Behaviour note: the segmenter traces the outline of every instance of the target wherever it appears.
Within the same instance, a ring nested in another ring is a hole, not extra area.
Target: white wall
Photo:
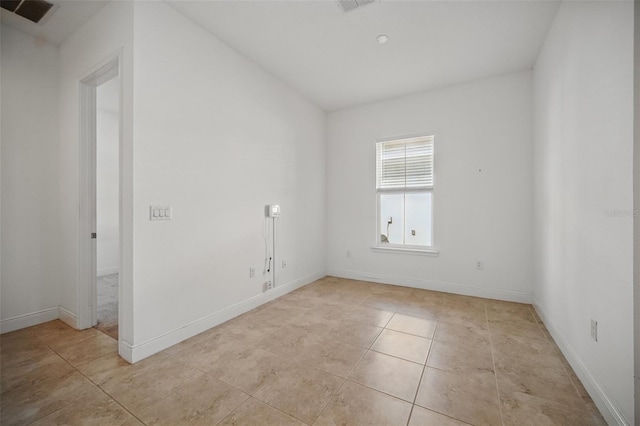
[[[97,276],[117,273],[119,268],[119,129],[119,77],[116,77],[97,87],[96,100],[97,105],[96,118],[96,182],[97,240]]]
[[[278,286],[308,283],[325,272],[325,185],[324,156],[325,114],[292,90],[163,2],[140,2],[135,4],[135,146],[135,203],[134,210],[135,238],[135,358],[145,356],[219,322],[219,312],[250,300],[264,300],[262,269],[264,254],[263,228],[265,204],[281,204],[279,251],[289,263],[286,269],[278,268]],[[173,221],[149,221],[149,205],[172,205]],[[249,279],[249,267],[256,267],[256,278]]]
[[[328,273],[335,275],[503,299],[529,301],[531,286],[532,191],[531,140],[531,72],[522,72],[478,81],[331,113],[328,117],[327,212],[328,243],[327,247]],[[433,131],[435,135],[434,244],[440,251],[437,257],[403,254],[372,252],[376,234],[375,143],[378,139]],[[484,261],[484,271],[474,269],[476,260]]]
[[[120,281],[119,330],[121,355],[131,360],[130,355],[123,351],[123,345],[130,344],[133,338],[133,301],[132,210],[133,168],[132,164],[133,74],[133,4],[129,2],[111,2],[60,46],[59,112],[60,116],[60,148],[58,154],[60,171],[59,188],[60,234],[59,249],[61,257],[61,277],[60,304],[67,314],[65,320],[80,328],[91,327],[89,283],[90,271],[83,271],[81,265],[89,263],[86,259],[91,251],[81,248],[92,229],[82,220],[89,205],[85,190],[80,184],[81,177],[80,159],[87,147],[82,144],[79,136],[80,122],[80,80],[88,76],[115,55],[122,52],[122,95],[121,186],[122,214],[120,224],[124,238],[120,243],[122,258]]]
[[[625,422],[633,425],[633,319],[632,315],[633,195],[632,181],[633,81],[633,2],[564,2],[560,9],[535,66],[534,87],[535,262],[534,303],[550,331],[595,401],[610,423]],[[590,338],[590,319],[598,320],[598,343]]]
[[[57,187],[58,167],[57,163],[58,135],[57,95],[58,85],[58,47],[6,26],[1,26],[1,60],[2,64],[1,89],[2,212],[1,275],[1,331],[6,332],[57,317],[58,295],[58,264],[56,255],[58,248],[58,200]]]

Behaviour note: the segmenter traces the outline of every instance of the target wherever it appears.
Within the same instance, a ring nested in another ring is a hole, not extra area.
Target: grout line
[[[337,389],[335,393],[333,393],[326,403],[324,405],[317,416],[316,416],[310,424],[313,424],[320,418],[327,408],[335,398],[342,389],[347,381],[347,379],[344,379],[343,381]]]
[[[407,400],[400,397],[387,392],[370,386],[350,379],[346,379],[344,383],[349,382],[359,386],[361,386],[370,390],[386,395],[395,399],[399,401],[413,405],[411,401],[407,401]]]
[[[31,425],[35,423],[40,421],[42,424],[42,421],[46,419],[48,417],[63,410],[73,403],[73,402],[68,403],[70,404],[65,405],[42,417],[36,418],[25,424],[27,425]]]
[[[383,352],[374,349],[370,349],[367,351],[387,356],[404,361],[412,363],[418,365],[426,365],[426,358],[424,363],[418,362],[411,360],[395,355]],[[427,353],[427,358],[433,343],[433,339],[430,345],[429,350]],[[432,339],[427,339],[430,340]]]
[[[368,350],[366,351],[372,350],[371,348],[373,347],[380,337],[385,328],[381,328],[381,329],[374,338],[366,349]]]
[[[492,357],[492,363],[494,371],[494,379],[496,386],[496,393],[499,411],[502,425],[504,426],[504,419],[502,411],[502,405],[498,383],[498,379],[497,378],[498,374],[496,366],[494,350],[493,343],[491,335],[491,330],[489,324],[487,308],[485,303],[485,313],[487,324],[488,334]]]
[[[433,346],[433,340],[432,340],[428,350],[427,355],[420,378],[419,382],[418,383],[409,415],[408,419],[407,420],[407,426],[408,426],[410,421],[413,414],[413,411],[415,407],[418,394],[426,371],[428,359],[431,352],[431,350]],[[436,323],[436,330],[434,330],[434,336],[438,326],[438,323]]]
[[[225,420],[231,416],[249,401],[252,399],[251,395],[249,395],[247,399],[240,404],[234,409],[225,416],[219,421],[215,424],[217,425],[222,424]]]
[[[86,341],[90,339],[94,338],[98,335],[93,334],[95,335],[85,337],[79,340],[72,343],[67,343],[63,345],[62,344],[62,348],[66,348]],[[37,336],[35,336],[41,344],[49,348],[57,353],[59,353],[50,345],[52,344],[47,343],[41,338]],[[92,327],[87,329],[81,330],[77,330],[72,328],[67,325],[72,332],[84,332],[93,329],[96,327]],[[96,329],[96,331],[100,331],[98,330]],[[68,330],[64,330],[65,332]],[[108,337],[112,338],[111,336]]]
[[[427,337],[407,332],[394,329],[386,328],[385,326],[384,330],[392,331],[393,332],[400,333],[406,335],[420,338],[424,339],[433,340],[433,337]],[[435,321],[437,320],[433,320],[431,321]],[[435,332],[434,335],[435,337]]]
[[[300,421],[305,424],[310,424],[290,413],[285,412],[265,401],[255,396],[255,395],[262,386],[256,389],[253,393],[249,393],[222,379],[214,376],[208,372],[184,362],[174,357],[173,355],[167,354],[170,357],[186,366],[197,370],[208,376],[220,381],[242,393],[248,395],[248,398],[239,405],[243,405],[248,400],[252,398],[288,416]],[[339,378],[343,381],[334,394],[333,393],[327,402],[323,407],[318,416],[313,420],[315,421],[333,399],[333,398],[342,387],[346,381],[346,379],[333,373],[331,373],[311,365],[300,359],[282,355],[263,348],[257,347],[257,343],[249,343],[243,351],[249,348],[256,348],[262,350],[289,362],[293,365],[297,364],[305,366]],[[327,337],[309,332],[305,332],[308,334],[312,334],[321,337]],[[198,342],[196,346],[200,344],[204,342]],[[232,413],[238,408],[237,406]]]
[[[346,376],[345,379],[345,380],[349,379],[355,370],[357,368],[364,358],[370,351],[369,349],[366,349],[355,364],[354,365]]]
[[[51,350],[54,352],[70,366],[83,377],[98,389],[105,395],[123,409],[136,419],[142,424],[147,425],[142,420],[111,395],[105,391],[102,387],[93,381],[65,358],[57,352],[51,347],[47,346]],[[87,362],[87,363],[92,362],[110,354],[106,354],[93,360]],[[61,409],[71,405],[73,401],[67,405]]]
[[[389,318],[382,327],[384,329],[386,329],[388,325],[393,318],[399,312],[395,311]],[[375,309],[377,308],[372,308]],[[391,311],[386,311],[389,312]]]
[[[251,395],[247,399],[226,416],[217,423],[215,424],[222,424],[226,418],[230,416],[234,413],[241,407],[245,404],[252,399],[254,399],[259,402],[287,416],[295,419],[306,425],[310,425],[310,424],[289,413],[285,412],[278,408],[266,402]]]

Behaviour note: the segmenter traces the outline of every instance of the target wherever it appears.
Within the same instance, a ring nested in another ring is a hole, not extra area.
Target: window
[[[432,223],[432,196],[434,172],[434,136],[430,135],[379,142],[376,145],[376,181],[378,214],[377,247],[420,249],[427,249],[433,246]]]

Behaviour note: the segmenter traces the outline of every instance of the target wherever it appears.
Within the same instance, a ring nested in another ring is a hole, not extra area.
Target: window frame
[[[432,138],[433,154],[434,159],[433,163],[432,178],[434,181],[430,187],[422,188],[410,188],[404,187],[400,188],[382,189],[378,188],[378,156],[376,152],[375,163],[376,187],[375,186],[376,200],[376,229],[375,244],[370,248],[374,251],[396,253],[403,253],[423,255],[433,255],[437,256],[439,252],[435,246],[434,207],[435,171],[435,135],[432,131],[418,134],[380,139],[375,142],[376,151],[379,143],[409,140],[419,138]],[[382,234],[381,213],[381,195],[386,194],[430,194],[431,200],[431,220],[429,224],[431,235],[431,245],[420,245],[389,243],[384,243],[379,240]]]

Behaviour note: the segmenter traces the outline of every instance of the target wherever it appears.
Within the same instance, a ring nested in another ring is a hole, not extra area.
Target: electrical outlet
[[[267,283],[266,281],[264,285],[265,287],[265,291],[267,291],[273,289],[273,283],[271,281],[267,281]]]
[[[286,260],[282,260],[281,265],[282,263],[282,268],[286,268],[287,266],[287,262]]]
[[[482,261],[476,261],[476,266],[475,266],[477,270],[484,270],[484,262]]]
[[[598,341],[597,334],[597,324],[598,324],[596,320],[591,319],[591,336],[593,340],[597,342]]]
[[[250,278],[254,278],[255,276],[255,268],[253,267],[251,267],[249,272],[249,276]]]

